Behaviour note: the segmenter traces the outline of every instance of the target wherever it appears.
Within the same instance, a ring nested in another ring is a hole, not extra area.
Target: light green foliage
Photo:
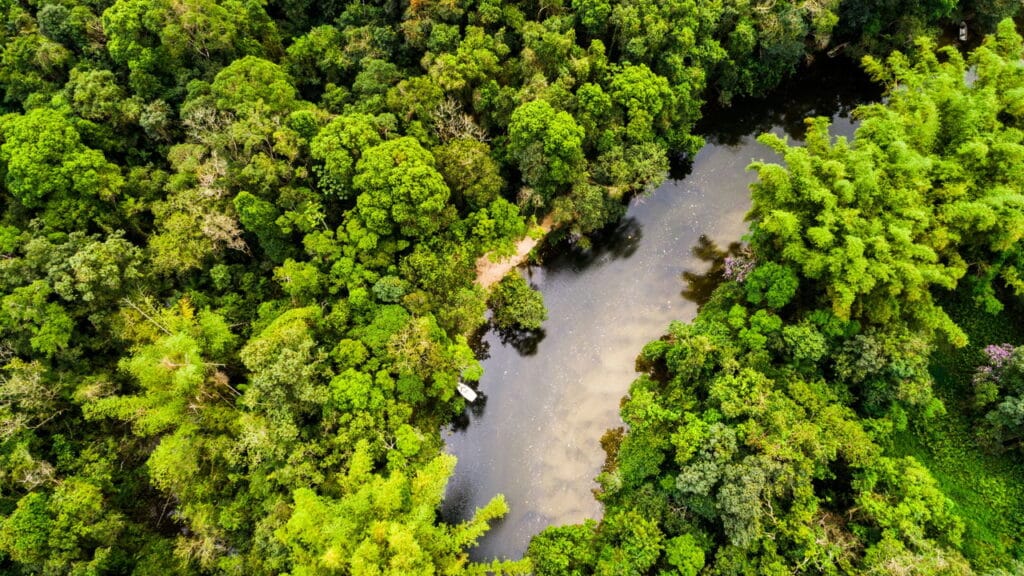
[[[316,297],[321,291],[322,275],[316,265],[308,262],[297,262],[288,258],[282,265],[275,270],[275,278],[292,298],[300,302],[307,301]]]
[[[675,568],[679,576],[696,576],[705,564],[705,554],[694,537],[689,534],[684,534],[666,541],[665,550],[667,562]]]
[[[887,537],[915,544],[924,542],[928,534],[937,534],[949,544],[958,545],[963,528],[962,521],[954,515],[952,502],[941,493],[928,471],[910,457],[900,460],[884,458],[854,481],[853,487],[857,494],[857,503],[867,516],[874,518]]]
[[[0,159],[6,167],[5,183],[8,191],[28,208],[42,208],[49,202],[54,206],[59,205],[70,214],[53,215],[63,224],[62,228],[88,225],[94,216],[92,204],[98,200],[109,201],[117,197],[124,183],[119,167],[107,161],[102,153],[83,144],[79,133],[66,116],[55,110],[40,108],[21,115],[3,117],[0,127],[5,141],[0,148]]]
[[[935,393],[947,406],[946,413],[928,420],[916,420],[908,430],[895,436],[893,456],[912,456],[928,468],[936,478],[944,495],[954,501],[954,511],[964,524],[963,551],[977,573],[999,572],[1001,567],[1012,571],[1014,551],[1020,546],[1020,521],[1024,507],[1024,470],[1011,445],[1001,444],[1004,437],[987,425],[985,414],[988,408],[974,403],[981,398],[971,395],[982,382],[978,377],[979,364],[992,367],[991,356],[985,350],[991,342],[1002,348],[1005,342],[1020,342],[1022,324],[1018,322],[994,322],[990,314],[973,303],[970,292],[962,289],[951,298],[943,299],[943,306],[969,335],[971,345],[953,352],[933,354],[931,370],[935,377]],[[1005,360],[1001,352],[992,356]]]
[[[1020,81],[1021,39],[1006,25],[971,56],[979,75],[972,85],[965,84],[966,61],[948,49],[941,60],[925,41],[914,60],[896,53],[884,63],[866,60],[872,75],[890,86],[888,102],[859,109],[863,122],[853,141],[830,138],[824,120],[810,120],[806,147],[791,147],[774,135],[761,138],[782,156],[782,165],[757,163],[751,240],[758,266],[742,280],[721,285],[691,325],[673,324],[664,338],[645,347],[638,365],[646,372],[634,382],[620,412],[629,429],[619,442],[606,444],[609,460],[598,480],[607,516],[596,532],[614,531],[620,514],[638,513],[655,521],[663,547],[659,561],[686,574],[709,568],[714,573],[870,573],[971,574],[973,568],[963,554],[966,517],[953,502],[953,494],[980,513],[977,496],[964,497],[962,485],[947,494],[949,463],[942,462],[943,476],[935,476],[916,458],[894,455],[891,439],[911,426],[928,430],[948,409],[933,393],[930,366],[939,343],[965,345],[966,334],[939,305],[936,294],[955,289],[965,273],[977,274],[960,294],[974,292],[981,304],[1013,293],[1016,258],[1017,196],[1023,187],[1014,161],[1020,131],[999,90]],[[969,416],[995,444],[1016,441],[1020,428],[989,427],[1001,418],[1017,423],[1015,354],[1011,345],[988,349],[992,364],[977,373],[978,401],[989,413]],[[986,566],[983,550],[1005,551],[994,535],[982,534],[983,540],[970,542],[971,560]],[[626,544],[589,544],[592,553],[625,555]],[[1001,496],[984,499],[1005,508]]]
[[[963,335],[932,301],[928,288],[933,285],[949,288],[966,272],[964,262],[957,253],[944,250],[932,240],[938,236],[931,228],[940,225],[921,195],[919,181],[930,165],[904,156],[901,165],[892,165],[875,160],[882,154],[867,134],[880,123],[867,121],[859,133],[864,135],[864,145],[859,138],[852,147],[842,139],[832,145],[825,120],[819,119],[810,124],[807,148],[790,148],[776,136],[764,136],[761,140],[782,154],[788,167],[754,163],[762,178],[753,186],[755,223],[752,231],[755,249],[779,254],[781,264],[795,268],[805,278],[820,283],[835,314],[841,318],[856,318],[880,324],[901,316],[930,328],[943,330],[954,341],[963,345]],[[877,171],[899,170],[899,178],[880,177]]]
[[[248,56],[234,61],[218,73],[211,86],[211,94],[215,99],[217,108],[240,114],[250,113],[261,109],[271,113],[279,113],[293,110],[296,105],[296,92],[284,70],[272,62],[252,56]]]
[[[535,572],[538,576],[574,576],[592,573],[595,561],[593,547],[595,522],[589,521],[584,524],[567,526],[549,527],[531,539],[526,556],[532,561]]]
[[[410,314],[403,307],[396,305],[386,305],[377,309],[371,321],[364,326],[360,327],[353,331],[367,347],[376,352],[382,352],[391,336],[397,333],[410,319]]]
[[[1020,56],[1019,40],[1004,26],[998,39],[993,38],[971,56],[980,76],[970,87],[965,84],[966,61],[947,50],[944,63],[924,42],[914,64],[897,52],[884,63],[868,58],[864,63],[875,78],[895,88],[887,105],[871,105],[858,112],[864,120],[853,143],[832,142],[823,119],[811,123],[806,148],[789,148],[775,136],[763,140],[785,157],[787,168],[755,163],[762,179],[754,186],[754,247],[775,251],[804,277],[823,284],[836,314],[880,324],[898,316],[930,329],[938,329],[959,346],[964,344],[964,336],[932,302],[929,286],[951,288],[970,271],[969,281],[988,308],[999,309],[990,284],[1000,274],[1013,287],[1018,252],[1013,248],[1024,229],[1010,206],[1020,206],[1024,177],[1009,158],[1020,153],[1019,130],[1001,120],[1003,105],[991,91],[995,81],[1011,93],[1022,78],[1007,73],[1008,60]],[[995,261],[999,265],[979,264],[969,271],[968,262]]]
[[[675,109],[674,95],[666,79],[655,74],[645,65],[635,66],[627,65],[612,78],[609,86],[611,99],[614,104],[623,108],[627,119],[626,126],[627,138],[637,144],[655,140],[655,127],[658,133],[666,133],[672,130],[672,113]]]
[[[124,359],[119,367],[138,384],[138,393],[102,398],[87,407],[87,414],[91,417],[111,416],[131,422],[135,433],[141,436],[152,436],[167,432],[188,423],[197,423],[202,416],[204,406],[208,404],[215,406],[221,402],[230,402],[237,393],[228,385],[226,375],[218,372],[213,364],[204,361],[204,357],[218,357],[234,340],[223,319],[208,311],[194,312],[184,299],[177,310],[164,311],[159,318],[145,319],[161,331],[161,336],[150,342],[142,342],[131,357]]]
[[[447,480],[454,468],[454,457],[442,454],[420,469],[413,477],[397,472],[385,477],[373,473],[366,444],[357,447],[343,485],[341,496],[333,498],[320,496],[308,489],[295,490],[290,518],[273,536],[291,550],[295,561],[294,575],[336,572],[356,574],[427,575],[439,570],[443,573],[459,573],[469,567],[461,548],[474,543],[488,522],[504,515],[508,507],[500,495],[479,511],[473,519],[457,526],[434,524],[434,512],[441,500]],[[497,565],[498,573],[510,566]]]
[[[693,133],[704,101],[767,91],[804,59],[851,39],[847,52],[905,41],[907,32],[955,15],[977,26],[1012,9],[1004,0],[935,0],[908,4],[611,0],[381,3],[295,0],[29,0],[0,2],[0,571],[14,574],[602,574],[962,572],[956,514],[969,518],[962,545],[970,560],[992,568],[1012,556],[1015,508],[972,514],[1013,491],[1010,476],[976,483],[981,494],[947,503],[948,479],[887,453],[893,438],[957,411],[960,394],[932,395],[928,360],[935,329],[962,340],[931,294],[962,283],[986,309],[1013,311],[1013,292],[1024,292],[1021,41],[1008,22],[968,59],[921,44],[915,55],[866,61],[869,71],[890,89],[887,104],[861,110],[861,135],[852,143],[831,142],[818,124],[800,151],[776,143],[786,167],[760,169],[752,244],[760,266],[742,283],[726,283],[693,326],[673,325],[667,338],[646,347],[622,415],[630,429],[605,438],[610,457],[599,479],[606,520],[546,531],[530,547],[531,561],[473,564],[466,552],[508,507],[500,496],[463,524],[445,524],[436,514],[452,465],[439,431],[466,407],[455,385],[482,377],[467,337],[484,325],[488,300],[502,329],[539,329],[546,316],[539,293],[516,275],[488,292],[476,283],[475,262],[486,253],[508,254],[527,228],[524,214],[546,219],[577,244],[623,215],[630,197],[659,185],[672,159],[691,159],[704,141]],[[983,389],[984,410],[1014,419],[1013,389]],[[992,448],[1012,446],[1017,429],[1007,420]]]
[[[160,66],[166,64],[167,55],[152,36],[159,22],[159,17],[156,13],[149,15],[147,9],[154,4],[140,0],[119,0],[105,10],[103,14],[103,28],[108,37],[107,48],[111,58],[116,62],[129,68],[133,87],[138,92],[153,92],[157,87],[157,80],[153,73],[158,72]]]

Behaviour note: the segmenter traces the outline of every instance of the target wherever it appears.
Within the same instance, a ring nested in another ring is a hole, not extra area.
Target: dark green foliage
[[[242,191],[234,198],[233,203],[238,214],[239,220],[245,229],[251,232],[257,237],[260,246],[264,251],[269,259],[275,262],[279,262],[292,252],[287,237],[276,222],[280,216],[280,211],[271,203],[260,199],[247,192]]]
[[[488,300],[500,328],[538,329],[546,317],[540,295],[516,275],[489,292],[474,283],[477,258],[510,253],[532,217],[548,218],[578,242],[622,215],[629,196],[652,189],[666,176],[671,155],[693,156],[703,141],[692,133],[704,100],[766,91],[807,55],[827,47],[834,28],[869,38],[874,17],[852,5],[628,0],[568,2],[392,3],[224,0],[11,1],[0,2],[0,570],[14,574],[395,574],[527,573],[530,562],[471,563],[465,552],[506,508],[500,497],[463,525],[438,522],[435,512],[454,462],[442,453],[441,427],[466,407],[455,386],[482,375],[466,338],[484,324]],[[892,97],[892,107],[865,110],[865,150],[827,142],[818,127],[807,153],[780,148],[790,171],[762,168],[761,211],[753,241],[759,257],[787,244],[720,303],[715,320],[647,349],[648,365],[666,366],[678,391],[650,378],[639,380],[624,411],[631,428],[603,482],[607,521],[551,532],[531,547],[539,573],[691,573],[702,568],[755,572],[786,566],[903,566],[955,546],[956,521],[914,463],[877,458],[876,450],[900,414],[939,413],[920,360],[930,342],[892,324],[906,320],[957,335],[938,313],[929,291],[967,276],[975,297],[993,311],[1021,282],[1021,132],[1020,41],[1006,25],[970,62],[979,72],[975,91],[954,90],[967,67],[952,54],[909,67],[899,55],[869,69],[889,86],[924,87],[928,98]],[[954,8],[942,3],[908,8],[899,31],[928,25]],[[828,192],[844,173],[861,174],[862,215],[851,215],[854,199]],[[972,2],[957,8],[989,20],[1011,11],[1003,2]],[[838,533],[841,553],[795,553]],[[925,183],[937,190],[937,210],[921,214]],[[812,495],[827,483],[832,506],[814,510]],[[873,497],[907,504],[896,513],[869,506]],[[843,499],[860,498],[865,514],[839,521],[853,507]],[[845,9],[858,19],[844,29],[835,17]],[[833,309],[808,310],[803,295]],[[875,418],[863,425],[846,405]],[[757,543],[754,553],[730,544]]]
[[[357,164],[352,187],[359,193],[356,212],[367,229],[383,238],[397,233],[406,237],[419,239],[437,232],[446,224],[444,214],[451,193],[441,176],[436,170],[433,156],[409,136],[385,142],[367,149]]]
[[[499,167],[492,157],[489,148],[485,143],[470,139],[457,139],[437,148],[433,152],[440,171],[453,194],[457,203],[464,205],[470,210],[484,208],[498,198],[504,183],[499,173]]]
[[[1001,445],[1000,438],[984,421],[984,411],[977,408],[974,379],[979,365],[988,365],[988,357],[983,351],[987,343],[1021,342],[1021,322],[993,322],[992,316],[973,304],[969,293],[960,292],[953,298],[943,298],[943,305],[969,336],[970,346],[957,350],[940,349],[934,354],[931,370],[935,376],[935,392],[948,408],[945,414],[932,419],[914,422],[907,430],[896,437],[895,449],[898,454],[914,456],[931,470],[945,493],[954,501],[965,526],[963,541],[964,553],[980,573],[1012,565],[1012,558],[1020,553],[1024,502],[1024,465]],[[1017,303],[1009,303],[1007,310],[1019,315]]]
[[[506,329],[522,328],[528,330],[539,329],[547,316],[547,312],[544,307],[541,293],[531,288],[529,284],[517,273],[512,273],[502,280],[494,289],[490,298],[489,303],[494,311],[494,322],[499,328]]]
[[[978,327],[960,328],[941,304],[954,289],[960,302],[973,298],[993,311],[1010,302],[1013,312],[987,320],[994,325],[1014,323],[1018,309],[1015,269],[1023,182],[1015,161],[1021,131],[1012,98],[1001,95],[1020,86],[1021,40],[1006,21],[967,61],[948,49],[939,55],[924,41],[913,59],[895,53],[884,63],[865,60],[875,77],[891,84],[887,102],[859,109],[863,122],[852,142],[830,138],[824,119],[811,120],[805,147],[791,147],[772,135],[761,138],[783,157],[780,165],[757,163],[750,241],[756,268],[719,287],[691,324],[673,323],[665,337],[645,347],[637,364],[645,372],[633,383],[620,411],[628,429],[620,441],[606,444],[609,458],[598,480],[606,517],[589,539],[578,539],[560,552],[538,545],[529,552],[551,574],[564,573],[571,559],[590,559],[593,573],[663,573],[853,574],[870,573],[969,574],[997,566],[1014,568],[1009,556],[1021,550],[1015,520],[994,518],[1002,513],[1013,516],[1024,500],[1013,483],[1021,477],[1016,463],[975,454],[958,442],[973,424],[981,446],[1003,450],[1020,446],[1020,351],[1010,344],[985,347],[987,363],[974,373],[974,406],[963,390],[975,366],[960,367],[956,390],[933,392],[932,362],[945,367],[946,348],[964,347]],[[956,470],[956,457],[984,467],[981,471]],[[967,62],[974,63],[978,76],[970,85],[965,80]],[[537,542],[553,542],[560,529],[548,529]],[[641,547],[629,535],[644,532]],[[973,282],[958,282],[977,268]],[[989,530],[972,513],[991,520]]]
[[[797,291],[798,281],[795,273],[791,270],[774,262],[768,262],[756,268],[748,275],[744,281],[748,302],[755,305],[765,304],[768,308],[779,309],[786,305],[793,297]]]
[[[596,535],[594,531],[595,523],[591,521],[581,525],[550,527],[531,539],[527,555],[532,561],[535,572],[540,575],[561,576],[579,576],[592,573],[596,562],[594,550],[594,542]]]
[[[1004,447],[1018,447],[1024,432],[1024,363],[1021,350],[1009,344],[992,345],[983,348],[987,361],[977,369],[972,379],[975,390],[975,405],[986,412],[984,418],[987,425],[981,436],[995,446]]]
[[[509,127],[509,153],[517,162],[526,184],[533,186],[546,202],[583,179],[584,157],[582,148],[584,132],[567,112],[556,110],[543,100],[526,103],[513,113]]]

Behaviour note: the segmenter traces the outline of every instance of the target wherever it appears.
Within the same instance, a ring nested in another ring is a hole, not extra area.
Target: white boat
[[[478,395],[474,390],[467,385],[461,382],[457,383],[457,391],[469,402],[473,402],[477,399]]]

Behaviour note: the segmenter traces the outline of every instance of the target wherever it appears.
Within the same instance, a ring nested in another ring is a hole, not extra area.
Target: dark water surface
[[[660,336],[672,320],[692,320],[699,300],[716,284],[715,264],[746,231],[745,215],[751,205],[748,187],[756,175],[744,169],[753,160],[777,160],[772,151],[754,141],[757,134],[770,131],[798,141],[804,134],[803,117],[818,115],[834,117],[833,134],[851,136],[855,125],[848,114],[854,105],[880,96],[854,66],[832,61],[809,70],[769,98],[738,103],[728,110],[711,110],[700,128],[708,141],[684,177],[668,181],[649,196],[634,200],[624,220],[586,252],[564,246],[524,273],[543,293],[549,316],[540,333],[509,338],[490,332],[483,339],[485,375],[478,386],[483,395],[460,425],[443,433],[449,450],[459,458],[441,513],[450,522],[464,520],[496,494],[506,495],[511,511],[495,524],[470,555],[476,560],[522,557],[530,538],[548,525],[574,523],[601,516],[601,508],[590,492],[605,457],[598,440],[607,429],[621,425],[619,403],[635,376],[634,359],[644,344]]]

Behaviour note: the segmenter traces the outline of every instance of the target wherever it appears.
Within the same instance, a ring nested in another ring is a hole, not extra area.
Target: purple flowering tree
[[[986,411],[984,418],[985,426],[979,431],[984,442],[996,447],[1006,448],[1011,445],[1020,445],[1020,440],[1024,434],[1024,347],[1017,347],[1006,343],[986,346],[982,351],[987,362],[976,368],[973,380],[975,391],[975,403],[977,407]]]
[[[998,397],[1004,369],[1010,360],[1015,349],[1013,345],[1005,343],[1000,345],[994,344],[986,346],[982,351],[988,362],[977,367],[972,380],[975,390],[975,404],[980,408],[986,406],[991,403]]]
[[[727,256],[724,260],[724,268],[723,275],[726,280],[742,283],[753,269],[756,267],[756,260],[749,247],[745,247],[740,253],[735,256]]]
[[[1016,347],[1010,344],[1004,344],[998,345],[989,345],[983,350],[984,354],[988,357],[990,365],[994,368],[1002,368],[1010,359]]]

